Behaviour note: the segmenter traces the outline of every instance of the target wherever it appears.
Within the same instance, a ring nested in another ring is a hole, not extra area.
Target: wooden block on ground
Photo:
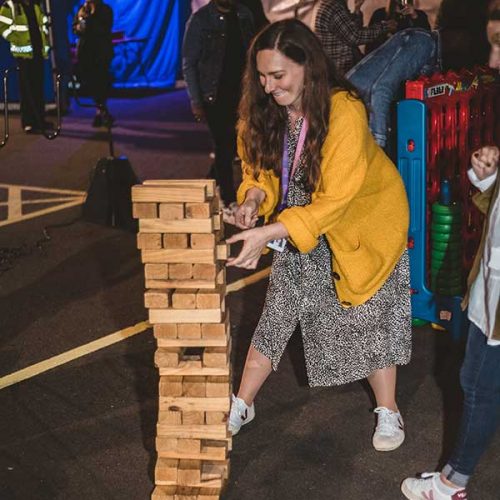
[[[179,465],[179,460],[159,458],[156,463],[155,468],[155,480],[156,484],[161,484],[161,482],[177,482],[177,472]]]
[[[225,347],[207,347],[204,349],[202,362],[203,366],[210,367],[224,367],[229,363],[229,358],[230,346]]]
[[[207,398],[218,398],[229,397],[231,394],[231,389],[230,378],[227,376],[211,376],[206,378],[206,386],[205,390]]]
[[[214,229],[214,222],[212,218],[208,219],[190,219],[174,220],[150,219],[139,219],[139,232],[150,233],[212,233]]]
[[[173,186],[158,186],[136,185],[132,187],[132,203],[149,202],[161,203],[190,202],[202,202],[207,200],[207,193],[206,186],[200,185],[193,185],[189,186],[185,185]]]
[[[132,210],[133,214],[133,218],[138,219],[142,219],[151,218],[153,219],[158,217],[158,207],[157,203],[133,203]]]
[[[197,292],[196,297],[196,308],[201,309],[214,309],[221,308],[222,303],[225,295],[225,291],[222,286],[214,290],[205,290],[201,289]]]
[[[146,308],[169,308],[171,303],[170,298],[170,291],[154,290],[147,290],[144,295],[144,302]]]
[[[223,314],[221,309],[149,309],[149,322],[153,324],[160,323],[220,323]]]
[[[144,268],[145,272],[145,277],[148,281],[150,279],[154,280],[158,280],[167,279],[169,275],[169,264],[145,264]]]
[[[178,289],[173,292],[172,297],[172,309],[195,309],[197,296],[196,291],[182,289]]]
[[[194,376],[192,377],[184,377],[182,381],[182,396],[185,397],[206,398],[206,378],[201,376]]]
[[[159,203],[159,218],[163,220],[180,220],[184,219],[184,203]]]
[[[160,410],[158,413],[158,423],[170,425],[182,425],[182,412],[179,410],[175,411],[167,410]],[[218,421],[213,423],[219,423]]]
[[[205,424],[205,414],[204,412],[196,411],[183,411],[182,414],[182,425],[201,425]]]
[[[169,377],[160,377],[159,386],[159,397],[178,397],[183,395],[183,380],[181,376],[171,376]]]
[[[178,339],[201,339],[201,324],[191,323],[179,323],[177,325]]]
[[[151,179],[143,181],[143,186],[151,186],[155,185],[160,186],[185,186],[200,185],[205,186],[207,193],[207,197],[211,198],[215,196],[216,186],[216,181],[213,179],[162,179],[158,180]]]
[[[211,249],[215,248],[216,244],[220,239],[220,234],[218,231],[217,233],[203,234],[190,234],[190,245],[192,249]]]
[[[153,327],[154,336],[159,340],[162,339],[177,339],[177,324],[155,324]]]
[[[188,234],[184,233],[167,233],[163,235],[162,242],[163,248],[172,250],[177,249],[188,249]]]
[[[141,253],[141,259],[143,263],[190,263],[213,264],[216,259],[214,249],[203,249],[199,250],[191,249],[173,249],[168,249],[144,250]]]
[[[165,367],[178,367],[181,360],[182,348],[160,348],[155,351],[154,360],[155,364],[158,368]]]
[[[193,279],[209,280],[213,280],[216,278],[218,270],[217,265],[213,264],[202,263],[198,264],[193,264]]]
[[[229,413],[227,412],[206,412],[205,415],[205,422],[207,425],[222,424],[226,423],[227,422]]]
[[[161,233],[137,233],[137,248],[143,250],[151,250],[158,249],[162,248],[162,237]]]
[[[189,263],[179,263],[175,264],[168,264],[168,275],[171,280],[186,280],[192,278],[193,269],[193,265]]]
[[[177,476],[177,480],[179,485],[188,485],[199,484],[201,481],[201,461],[197,460],[179,460]]]

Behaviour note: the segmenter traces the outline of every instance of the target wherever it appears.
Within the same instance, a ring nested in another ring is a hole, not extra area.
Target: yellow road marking
[[[133,326],[118,331],[45,360],[0,378],[0,390],[38,375],[79,358],[127,339],[145,331],[152,326],[148,321],[143,321]],[[251,275],[236,281],[227,285],[227,293],[236,292],[267,277],[270,273],[270,266]]]
[[[25,200],[22,201],[22,205],[39,204],[48,204],[58,202],[71,201],[75,201],[80,198],[74,196],[70,197],[66,197],[40,198]],[[0,206],[5,206],[9,207],[11,203],[11,198],[9,195],[9,201],[5,202],[0,202]],[[9,212],[10,214],[10,209]]]

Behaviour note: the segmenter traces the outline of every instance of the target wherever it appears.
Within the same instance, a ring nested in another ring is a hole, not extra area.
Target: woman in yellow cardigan
[[[244,242],[240,255],[229,260],[228,265],[254,269],[266,244],[275,249],[269,286],[262,315],[253,337],[237,398],[233,396],[229,426],[233,434],[255,417],[254,399],[263,382],[277,365],[289,339],[300,323],[309,382],[310,386],[327,386],[347,383],[367,377],[377,401],[377,425],[373,438],[373,446],[382,452],[396,449],[404,440],[403,422],[395,400],[396,365],[409,363],[411,351],[411,325],[408,257],[406,252],[408,209],[404,186],[395,167],[370,135],[365,107],[350,84],[332,73],[319,41],[305,25],[294,19],[270,24],[255,39],[249,53],[240,108],[239,147],[243,171],[243,181],[238,192],[238,206],[233,213],[235,225],[245,230],[229,239],[229,243]],[[262,227],[254,227],[259,214],[269,223]]]

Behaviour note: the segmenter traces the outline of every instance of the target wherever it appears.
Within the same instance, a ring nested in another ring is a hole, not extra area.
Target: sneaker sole
[[[403,437],[403,439],[398,443],[390,447],[377,447],[372,441],[373,446],[376,451],[383,452],[393,451],[397,449],[404,443],[405,437]]]
[[[239,429],[233,432],[233,430],[232,432],[228,426],[228,430],[231,434],[233,436],[237,435],[240,431],[243,426],[253,421],[255,417],[255,415],[250,419],[243,422]]]
[[[405,481],[403,481],[403,483],[401,485],[401,491],[406,498],[410,500],[421,500],[421,497],[418,497],[413,494],[408,488],[406,485]]]

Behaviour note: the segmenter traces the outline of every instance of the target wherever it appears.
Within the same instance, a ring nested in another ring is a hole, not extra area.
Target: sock
[[[434,486],[436,487],[437,491],[444,495],[452,496],[458,491],[462,490],[464,488],[460,487],[452,487],[447,485],[442,481],[440,476],[435,476],[434,481]]]

